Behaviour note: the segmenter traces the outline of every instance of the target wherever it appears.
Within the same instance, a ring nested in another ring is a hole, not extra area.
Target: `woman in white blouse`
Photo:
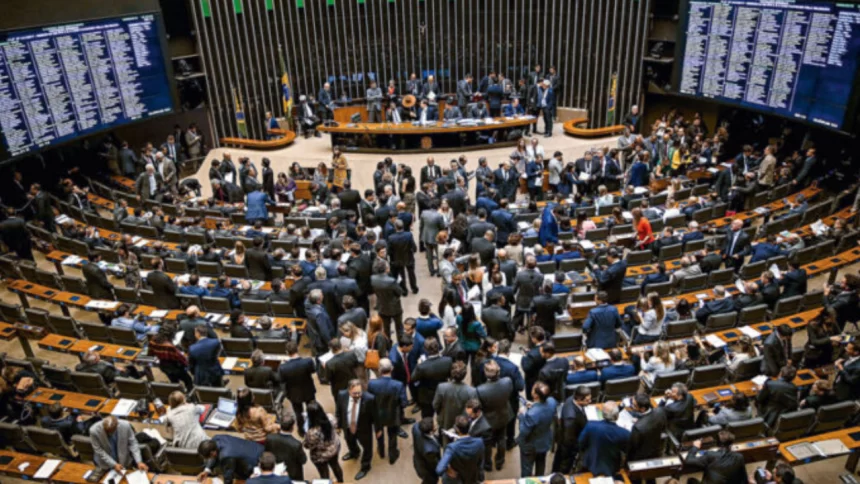
[[[528,161],[534,161],[539,154],[543,160],[545,158],[545,154],[543,146],[539,144],[539,140],[534,136],[530,141],[530,145],[526,149],[526,155]]]
[[[451,222],[453,221],[455,216],[454,212],[450,207],[447,199],[442,199],[440,205],[438,212],[443,218],[446,226],[450,226]]]
[[[664,223],[670,218],[681,214],[680,208],[678,203],[671,197],[669,197],[666,202],[666,208],[663,214],[663,219]]]
[[[739,339],[739,351],[731,353],[727,356],[727,363],[731,371],[735,372],[744,361],[759,356],[758,348],[754,345],[752,339],[747,335],[742,335]]]
[[[676,363],[676,356],[671,351],[668,343],[664,341],[658,341],[655,346],[654,353],[645,364],[642,365],[642,370],[641,375],[653,383],[657,374],[674,371]]]
[[[598,197],[595,202],[595,204],[597,207],[610,205],[614,203],[614,199],[613,195],[609,193],[607,187],[604,185],[600,185],[598,188]]]
[[[656,292],[651,292],[645,297],[640,298],[637,307],[636,316],[638,320],[637,333],[633,341],[634,345],[643,344],[658,341],[662,334],[662,325],[665,313],[661,298]]]
[[[204,411],[204,407],[187,402],[184,394],[179,391],[174,391],[169,395],[168,402],[169,407],[165,419],[166,424],[172,431],[172,443],[174,447],[186,449],[196,449],[201,442],[209,438],[199,422],[200,417]]]
[[[366,332],[351,322],[346,322],[340,325],[342,347],[346,350],[352,350],[356,355],[357,359],[361,362],[365,360],[368,348],[368,338]]]

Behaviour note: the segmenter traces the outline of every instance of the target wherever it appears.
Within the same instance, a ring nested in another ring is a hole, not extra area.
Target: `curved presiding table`
[[[268,150],[280,149],[293,143],[296,137],[295,132],[278,128],[268,130],[268,133],[279,137],[271,140],[256,140],[252,139],[228,137],[220,138],[220,144],[247,149]]]
[[[508,137],[515,131],[536,123],[537,118],[506,118],[500,117],[495,119],[498,123],[474,126],[446,125],[439,121],[429,123],[424,126],[418,126],[411,123],[371,123],[341,124],[337,126],[321,126],[317,128],[320,132],[330,133],[332,145],[344,146],[347,151],[380,153],[399,152],[457,151],[515,145],[519,135],[508,141]],[[493,144],[488,141],[489,137],[494,139]]]
[[[577,137],[589,138],[609,136],[618,133],[622,132],[625,127],[624,125],[616,125],[600,128],[581,128],[577,126],[583,123],[587,123],[589,119],[587,118],[577,118],[565,122],[563,126],[565,133]]]

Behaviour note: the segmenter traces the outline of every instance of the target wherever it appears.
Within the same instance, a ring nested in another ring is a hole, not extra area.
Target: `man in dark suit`
[[[262,237],[255,237],[253,240],[253,247],[247,250],[244,261],[247,268],[249,276],[253,279],[264,281],[272,281],[272,268],[271,261],[264,248],[264,241]]]
[[[491,353],[496,354],[491,358],[500,366],[500,378],[510,378],[513,384],[513,390],[509,402],[513,413],[516,414],[520,407],[520,394],[525,388],[525,381],[519,367],[510,359],[511,344],[511,340],[505,339],[501,339],[490,346]],[[507,441],[506,448],[511,449],[515,447],[516,443],[514,439],[515,433],[516,419],[511,419],[508,424],[506,435]],[[483,367],[479,376],[482,382],[484,382]]]
[[[696,478],[689,478],[687,484],[732,483],[748,482],[744,456],[732,450],[735,436],[727,430],[722,430],[717,435],[718,450],[710,449],[706,451],[700,451],[703,443],[699,440],[695,440],[684,461],[685,467],[689,467],[691,472],[702,471],[703,475],[701,481]]]
[[[713,190],[723,202],[727,202],[730,189],[734,182],[734,178],[737,176],[739,169],[733,166],[718,171],[714,181]]]
[[[694,415],[696,403],[694,398],[689,393],[686,385],[682,383],[674,383],[670,389],[666,390],[663,401],[660,403],[660,407],[665,414],[670,431],[679,439],[684,431],[694,428]]]
[[[712,239],[705,244],[704,255],[700,257],[699,265],[703,273],[708,274],[715,270],[718,270],[722,264],[722,257],[718,250],[714,241]]]
[[[521,408],[519,412],[519,425],[518,442],[520,450],[521,475],[526,476],[536,475],[540,476],[545,474],[546,455],[551,450],[553,441],[553,426],[556,414],[557,402],[551,395],[550,387],[542,382],[538,382],[532,390],[533,404]]]
[[[618,402],[610,401],[603,404],[603,421],[591,421],[586,424],[579,436],[578,443],[583,469],[595,475],[614,476],[621,470],[621,454],[629,448],[630,432],[616,424],[619,414]]]
[[[786,324],[782,324],[776,328],[773,332],[764,339],[762,354],[763,357],[760,370],[762,374],[772,377],[776,376],[783,367],[787,365],[792,354],[792,328]]]
[[[359,207],[361,200],[361,196],[359,192],[351,188],[351,184],[349,180],[344,180],[343,190],[338,195],[338,200],[339,198],[343,210],[352,211],[357,214],[359,213]]]
[[[524,355],[521,364],[525,379],[525,390],[527,398],[530,398],[533,385],[537,381],[540,371],[546,363],[541,353],[540,348],[544,343],[547,338],[543,329],[539,327],[533,327],[529,329],[529,337],[531,345],[531,349]]]
[[[221,342],[217,339],[207,337],[209,330],[208,326],[204,325],[195,327],[195,334],[197,341],[189,347],[188,354],[189,368],[194,377],[194,384],[198,386],[204,386],[221,387],[224,385],[223,380],[224,371],[218,358],[221,351]]]
[[[847,344],[845,348],[845,357],[840,359],[835,362],[835,366],[837,373],[834,385],[834,389],[837,397],[840,401],[853,400],[860,398],[860,347],[857,342],[852,341]]]
[[[835,314],[836,321],[840,331],[844,331],[846,323],[850,321],[853,322],[858,320],[858,290],[860,290],[860,278],[852,274],[844,274],[840,279],[837,286],[826,284],[824,287],[824,308]]]
[[[488,265],[495,257],[496,245],[494,241],[495,239],[495,234],[493,230],[486,230],[482,235],[482,237],[478,237],[471,239],[471,252],[479,255],[482,267]]]
[[[502,162],[502,166],[494,171],[494,179],[496,184],[500,199],[511,200],[516,200],[516,194],[519,184],[519,174],[512,168],[513,162],[506,160]]]
[[[106,275],[98,265],[101,260],[100,253],[91,253],[88,258],[89,262],[82,267],[82,273],[85,279],[89,291],[89,295],[94,299],[110,300],[114,300],[113,287],[108,280]]]
[[[288,358],[278,367],[278,374],[284,393],[291,404],[298,424],[298,431],[300,436],[304,437],[304,408],[307,403],[315,400],[316,389],[313,378],[316,369],[313,359],[300,357],[298,353],[298,345],[290,340],[286,345],[286,351]]]
[[[421,168],[420,175],[420,182],[422,186],[428,183],[434,183],[438,178],[442,176],[442,171],[440,167],[435,164],[435,160],[432,156],[428,156],[426,160],[426,165]]]
[[[750,238],[743,230],[744,221],[737,219],[732,221],[731,225],[726,234],[726,238],[722,250],[722,254],[726,267],[733,267],[737,273],[744,263],[744,258],[751,253],[751,243]]]
[[[584,386],[578,386],[572,395],[566,399],[562,406],[558,428],[556,436],[558,446],[552,464],[552,472],[558,472],[564,474],[570,474],[579,452],[578,440],[581,433],[588,421],[584,408],[591,403],[591,390]]]
[[[252,352],[251,357],[251,367],[244,370],[244,380],[246,387],[258,389],[275,389],[279,388],[280,384],[278,373],[265,364],[265,356],[262,350],[257,349]]]
[[[582,328],[586,338],[585,344],[589,348],[595,348],[608,349],[617,347],[617,329],[621,328],[622,321],[617,309],[615,307],[608,304],[606,292],[601,290],[595,296],[596,307],[590,310],[584,323]]]
[[[650,397],[644,393],[639,393],[633,397],[632,413],[638,417],[631,431],[630,446],[627,455],[628,462],[650,459],[662,456],[661,450],[663,445],[661,436],[668,426],[668,422],[666,416],[661,409],[653,409]],[[655,480],[651,479],[647,484],[654,484]]]
[[[27,229],[24,219],[16,215],[16,208],[7,206],[6,211],[7,219],[0,223],[0,238],[7,247],[16,254],[19,259],[30,260],[34,260],[31,243],[30,235]]]
[[[424,343],[426,359],[419,363],[412,374],[412,380],[417,382],[418,390],[416,402],[421,410],[422,418],[434,416],[434,396],[439,385],[447,381],[451,370],[453,361],[450,357],[441,355],[439,341],[435,338],[428,338]]]
[[[540,347],[541,354],[545,362],[538,376],[538,380],[546,383],[549,387],[553,397],[557,397],[557,401],[562,398],[566,377],[570,367],[568,360],[563,357],[556,356],[555,346],[552,341],[548,341]]]
[[[797,263],[789,259],[788,264],[788,270],[782,273],[780,278],[778,278],[779,285],[783,287],[782,292],[782,297],[786,298],[794,296],[807,294],[807,282],[808,278],[806,270],[801,268]]]
[[[368,382],[368,392],[375,397],[375,409],[374,422],[377,429],[377,449],[381,458],[385,458],[385,432],[381,429],[386,429],[388,436],[388,449],[389,461],[392,465],[399,459],[399,451],[397,447],[397,435],[407,436],[400,428],[402,411],[407,406],[406,388],[402,382],[390,378],[394,367],[388,358],[381,358],[379,364],[379,377]]]
[[[266,435],[265,450],[274,454],[276,462],[285,464],[287,472],[291,479],[298,481],[304,481],[303,465],[307,462],[307,456],[304,451],[302,442],[298,440],[292,435],[296,422],[294,416],[290,415],[281,416],[280,432]]]
[[[492,428],[492,445],[487,447],[484,459],[485,470],[492,461],[492,447],[496,448],[495,464],[498,471],[504,466],[507,437],[506,439],[506,430],[508,423],[514,416],[509,402],[511,395],[514,391],[512,381],[508,378],[500,378],[500,367],[496,361],[488,361],[484,366],[484,371],[487,381],[476,388],[477,395],[484,410],[485,415]]]
[[[394,224],[396,232],[389,237],[388,242],[388,249],[391,262],[391,272],[394,278],[400,278],[400,285],[404,294],[407,294],[406,280],[408,274],[409,284],[414,295],[418,293],[418,287],[415,272],[415,254],[417,247],[412,233],[405,231],[404,222],[398,219],[394,221]]]
[[[369,297],[372,292],[371,284],[372,274],[372,261],[370,255],[362,253],[360,244],[355,242],[349,245],[350,255],[346,263],[348,277],[355,280],[361,291],[357,299],[358,305],[364,309],[366,313],[370,314]]]
[[[377,299],[377,307],[379,314],[383,321],[383,330],[386,335],[390,337],[390,327],[392,322],[394,323],[395,331],[398,336],[403,333],[403,310],[401,302],[401,298],[407,294],[406,290],[398,284],[396,279],[390,275],[389,266],[384,260],[377,259],[373,266],[373,270],[374,274],[371,278],[371,286]]]
[[[462,345],[462,342],[460,341],[455,327],[448,327],[443,330],[443,336],[444,346],[442,350],[442,355],[451,357],[453,362],[461,361],[465,363],[468,361],[468,355]]]
[[[523,316],[531,316],[533,300],[539,293],[544,279],[543,275],[536,269],[537,261],[533,255],[526,256],[526,267],[519,272],[514,280],[513,289],[516,294],[516,310],[514,316],[514,323],[517,328],[521,325]]]
[[[504,339],[513,340],[515,333],[515,328],[511,319],[509,310],[505,309],[503,305],[504,301],[503,296],[493,294],[487,297],[488,306],[482,309],[481,320],[486,327],[487,334],[496,340],[500,340]]]
[[[363,391],[361,380],[353,379],[348,384],[348,389],[341,390],[336,397],[336,409],[338,429],[342,430],[350,452],[343,456],[344,461],[361,457],[361,467],[354,480],[360,480],[365,477],[370,470],[373,452],[373,439],[375,423],[374,418],[376,414],[376,403],[373,395]]]
[[[159,309],[179,309],[181,306],[179,299],[176,294],[177,290],[176,284],[168,275],[163,272],[164,263],[160,256],[152,259],[153,269],[147,276],[146,280],[153,292]]]
[[[627,265],[626,260],[621,260],[621,255],[616,248],[610,248],[607,253],[607,258],[608,266],[593,271],[596,279],[598,289],[605,292],[607,297],[605,301],[610,304],[616,304],[620,302],[624,278],[626,277]]]
[[[230,435],[221,434],[204,441],[199,444],[197,451],[204,461],[204,471],[197,476],[201,482],[214,473],[216,468],[220,469],[224,484],[233,484],[234,480],[249,479],[264,450],[264,446],[258,443]]]
[[[483,474],[481,470],[485,468],[484,461],[485,448],[483,440],[470,434],[470,420],[466,415],[457,416],[454,428],[457,438],[446,447],[443,455],[436,468],[436,476],[448,476],[443,482],[455,482],[465,484],[477,484],[483,481]]]
[[[610,365],[605,367],[601,370],[600,377],[601,384],[612,380],[631,377],[636,375],[636,370],[634,366],[628,362],[624,361],[622,352],[619,349],[615,348],[608,351],[610,359]]]
[[[337,299],[335,284],[327,276],[328,273],[326,268],[320,265],[315,268],[313,274],[315,280],[307,285],[307,291],[312,292],[319,290],[323,295],[322,304],[328,316],[334,323],[341,314],[341,306]]]
[[[798,406],[798,389],[793,382],[796,375],[796,369],[790,365],[786,365],[781,368],[777,379],[767,379],[756,397],[756,406],[760,414],[770,428],[774,428],[780,414],[797,410]]]
[[[532,324],[543,328],[549,339],[554,335],[556,327],[556,316],[562,314],[564,310],[564,300],[558,298],[553,295],[553,284],[548,281],[544,281],[541,287],[540,294],[533,299],[532,314]]]
[[[771,271],[767,270],[761,274],[759,283],[758,284],[764,304],[767,304],[769,309],[773,311],[777,302],[780,298],[780,293],[779,284],[775,281],[775,277]]]
[[[718,285],[713,288],[714,298],[704,304],[701,308],[696,311],[695,316],[700,325],[705,325],[710,315],[724,314],[735,311],[734,302],[731,298],[726,296],[725,286]]]
[[[441,446],[436,436],[436,432],[432,418],[426,418],[414,424],[412,428],[413,452],[413,466],[418,476],[421,480],[421,484],[437,484],[439,478],[435,471],[441,457]]]
[[[350,381],[354,379],[358,373],[357,372],[362,366],[354,351],[344,351],[341,342],[339,338],[333,338],[329,343],[330,350],[333,355],[325,364],[327,378],[330,383],[332,395],[336,399],[338,394],[343,390],[347,390]]]

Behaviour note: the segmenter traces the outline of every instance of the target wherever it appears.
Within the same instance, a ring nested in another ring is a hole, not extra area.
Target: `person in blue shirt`
[[[667,275],[666,270],[667,270],[664,262],[660,260],[655,266],[658,272],[646,275],[641,284],[641,292],[644,296],[646,288],[648,284],[655,284],[659,283],[668,282],[670,279],[669,275]]]
[[[617,344],[617,334],[616,330],[621,327],[622,321],[617,309],[613,306],[606,303],[607,295],[605,291],[599,291],[594,298],[598,306],[590,310],[582,327],[583,332],[586,336],[586,346],[589,348],[600,348],[605,349],[616,348]]]
[[[616,348],[609,351],[608,352],[610,359],[610,365],[602,369],[600,373],[600,380],[603,384],[607,381],[635,376],[636,376],[636,370],[633,365],[623,360],[623,356],[620,350]]]
[[[486,213],[490,214],[500,206],[491,198],[486,196],[479,196],[476,201],[476,212],[483,208],[486,212]]]
[[[237,308],[241,306],[241,302],[238,293],[234,289],[236,282],[231,280],[231,279],[223,273],[218,279],[214,288],[210,292],[210,297],[226,298],[230,303],[232,308]]]
[[[575,356],[571,364],[572,370],[567,375],[565,380],[567,385],[577,385],[599,381],[599,375],[597,369],[587,369],[584,358],[583,356]]]
[[[538,235],[540,244],[545,247],[548,243],[558,244],[559,227],[558,220],[562,215],[563,211],[561,207],[553,203],[547,203],[541,216],[541,221],[540,230]]]
[[[264,451],[260,458],[259,465],[261,473],[260,475],[247,480],[245,484],[292,484],[293,480],[288,476],[274,474],[274,470],[276,465],[276,459],[273,453]]]
[[[588,471],[597,476],[614,476],[621,470],[622,454],[628,449],[631,433],[616,424],[620,410],[617,402],[610,401],[603,404],[603,421],[589,421],[580,434],[578,444],[581,455],[581,460],[584,470]]]
[[[186,284],[180,287],[179,293],[185,295],[191,295],[201,297],[206,297],[210,296],[210,291],[205,287],[199,286],[199,276],[196,274],[191,274]]]
[[[457,483],[470,484],[480,482],[483,467],[484,455],[484,441],[478,437],[473,437],[469,435],[471,421],[464,414],[456,417],[454,427],[457,438],[447,445],[442,457],[436,467],[436,474],[442,478],[444,483]]]
[[[636,156],[633,163],[628,170],[628,180],[627,185],[638,187],[648,186],[649,182],[649,168],[647,164],[642,162],[638,155]]]
[[[443,323],[439,317],[432,313],[432,303],[426,299],[422,299],[419,303],[418,307],[420,315],[416,320],[416,331],[425,338],[434,337],[438,339],[438,331],[442,329]]]
[[[157,333],[160,327],[159,325],[148,325],[144,319],[132,317],[130,313],[131,307],[126,304],[121,304],[116,311],[116,317],[111,321],[110,326],[115,327],[134,330],[138,342],[144,340],[151,334]]]
[[[558,253],[554,255],[554,258],[559,265],[563,260],[570,260],[582,258],[581,253],[577,244],[570,240],[565,240],[560,242],[564,251]]]
[[[531,200],[542,200],[543,196],[542,192],[543,186],[543,160],[538,156],[537,158],[527,163],[526,168],[527,186],[529,194]]]
[[[525,114],[525,110],[521,104],[518,98],[514,98],[511,103],[503,105],[503,113],[505,117],[521,116]]]
[[[683,250],[687,251],[686,250],[686,243],[691,241],[704,239],[704,235],[699,229],[699,224],[695,221],[691,221],[688,225],[688,231],[684,233],[681,239],[681,243],[683,244]]]
[[[570,288],[563,283],[566,279],[566,274],[560,270],[555,273],[555,278],[554,282],[552,286],[552,294],[570,294]]]
[[[552,447],[553,439],[553,424],[558,403],[551,395],[551,390],[547,384],[539,381],[532,389],[533,404],[521,407],[519,411],[519,427],[518,442],[520,451],[521,467],[521,476],[525,477],[532,476],[543,476],[545,472],[547,454]]]
[[[253,224],[256,220],[267,221],[268,219],[268,212],[267,205],[274,205],[275,203],[265,191],[264,185],[260,184],[257,190],[252,192],[248,193],[247,198],[245,218],[247,222]]]
[[[749,264],[761,261],[765,261],[772,257],[781,256],[788,256],[789,252],[780,248],[779,244],[777,244],[775,235],[771,234],[766,236],[766,241],[754,245],[751,249],[751,257],[748,263]]]

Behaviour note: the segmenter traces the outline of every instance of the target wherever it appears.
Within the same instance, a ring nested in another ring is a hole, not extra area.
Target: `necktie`
[[[736,231],[733,237],[732,244],[730,250],[730,254],[728,255],[734,255],[735,244],[736,244],[740,231]]]
[[[353,404],[350,419],[349,430],[353,435],[357,433],[357,412],[359,403],[357,399],[353,399]]]
[[[406,354],[402,354],[401,356],[403,360],[405,371],[406,372],[407,384],[411,382],[411,374],[409,366],[408,359]]]
[[[394,115],[394,119],[395,123],[400,123],[400,118],[399,113],[397,109],[396,109],[393,111]]]

